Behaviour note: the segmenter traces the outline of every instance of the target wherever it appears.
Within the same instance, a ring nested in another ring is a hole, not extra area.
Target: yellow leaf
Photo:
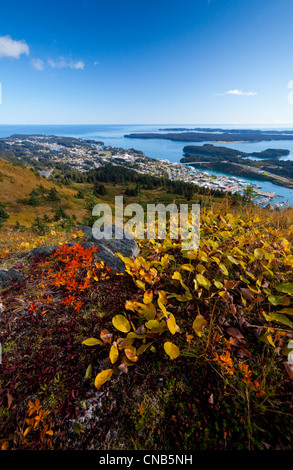
[[[170,314],[169,318],[167,320],[167,324],[169,331],[173,334],[175,334],[177,330],[177,327],[175,318],[173,314]]]
[[[206,267],[199,263],[198,265],[197,263],[196,270],[201,274],[203,274],[204,271],[206,271]]]
[[[85,340],[81,343],[84,344],[87,346],[95,346],[99,344],[103,344],[102,341],[99,340],[95,338],[89,338]]]
[[[134,312],[136,312],[136,303],[131,301],[129,301],[127,300],[125,304],[125,309],[130,310]]]
[[[175,359],[180,355],[180,351],[179,349],[174,343],[170,342],[165,342],[164,345],[164,349],[165,351],[173,361]]]
[[[144,339],[145,337],[145,335],[143,334],[138,334],[134,332],[129,332],[127,336],[127,338],[134,339]]]
[[[166,322],[164,321],[159,322],[158,320],[151,320],[147,322],[146,321],[145,326],[152,331],[150,332],[153,333],[160,333],[166,330]]]
[[[32,428],[32,426],[28,426],[24,432],[23,436],[24,434],[24,437],[26,437]]]
[[[198,258],[199,260],[204,262],[208,262],[208,258],[205,252],[203,251],[199,251],[198,254]]]
[[[194,266],[193,266],[190,264],[183,264],[182,266],[181,264],[181,269],[183,269],[191,272],[194,271]]]
[[[148,289],[150,290],[148,290],[144,293],[143,302],[146,304],[148,304],[152,302],[153,298],[153,294],[152,290]]]
[[[126,356],[130,361],[135,362],[139,359],[138,358],[136,352],[136,348],[133,346],[131,346],[127,348],[126,347],[124,351]]]
[[[200,337],[202,336],[202,332],[203,326],[207,323],[203,316],[199,314],[198,314],[195,319],[193,323],[193,328],[196,334]]]
[[[134,341],[134,338],[119,338],[117,341],[118,348],[121,349],[126,348],[132,345]]]
[[[215,280],[214,283],[215,286],[219,289],[223,289],[224,285],[220,282]]]
[[[157,320],[150,320],[146,322],[145,325],[148,329],[155,329],[159,327],[160,326],[160,322]]]
[[[10,442],[6,441],[2,444],[1,449],[2,450],[8,450],[9,448],[9,443]]]
[[[219,266],[224,275],[228,276],[229,275],[228,271],[226,267],[223,263],[220,263]]]
[[[276,347],[273,341],[271,333],[271,329],[268,329],[259,339],[259,341],[266,342],[264,343],[269,343],[271,346]]]
[[[159,301],[164,305],[168,304],[167,303],[167,296],[165,291],[161,290],[160,292],[159,290]]]
[[[146,319],[149,320],[154,319],[156,316],[156,309],[154,304],[152,303],[148,303],[142,311],[143,314]]]
[[[142,281],[138,280],[135,281],[135,282],[138,287],[143,290],[145,290],[145,285]]]
[[[189,290],[187,286],[184,283],[182,279],[182,278],[181,274],[177,271],[176,270],[173,274],[172,279],[178,280],[184,289]]]
[[[116,315],[112,320],[112,322],[115,328],[122,332],[127,333],[130,331],[130,324],[128,320],[125,316],[121,315]]]
[[[265,254],[264,250],[263,250],[260,248],[256,248],[254,251],[254,255],[256,259],[261,259],[263,258]]]
[[[199,285],[206,288],[207,289],[209,289],[211,285],[210,281],[201,274],[197,274],[196,277],[196,279]]]
[[[113,364],[118,360],[119,356],[119,352],[117,346],[114,344],[113,344],[110,349],[109,357],[112,364]]]
[[[101,372],[96,376],[95,381],[95,387],[99,389],[107,380],[109,380],[113,373],[113,369],[108,369]]]

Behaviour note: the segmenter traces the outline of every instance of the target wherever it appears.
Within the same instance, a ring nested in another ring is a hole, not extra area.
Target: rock
[[[41,255],[49,255],[58,249],[58,245],[54,245],[56,246],[47,246],[39,247],[35,248],[29,252],[29,257],[33,257]]]
[[[120,253],[126,257],[131,257],[136,258],[139,254],[138,246],[132,235],[126,235],[122,228],[118,228],[119,232],[125,238],[119,239],[104,239],[97,240],[94,236],[90,227],[82,225],[75,228],[84,233],[84,239],[89,241],[80,242],[86,248],[97,247],[98,251],[95,255],[95,259],[98,261],[102,261],[115,272],[125,272],[125,267],[124,262],[115,254]],[[34,257],[40,255],[49,255],[59,248],[58,244],[53,246],[37,247],[30,251],[29,256]],[[115,224],[112,227],[112,232],[115,236]],[[66,243],[67,246],[73,246],[77,243]]]
[[[18,281],[21,279],[22,275],[20,272],[13,268],[9,268],[11,269],[0,269],[0,287],[3,287],[8,284],[14,281]]]
[[[124,238],[118,239],[108,239],[104,238],[100,239],[96,239],[93,233],[91,228],[87,226],[78,226],[77,229],[84,232],[84,238],[90,239],[93,244],[93,246],[97,246],[99,250],[97,254],[97,258],[104,261],[105,263],[115,271],[125,271],[125,266],[122,260],[116,256],[116,253],[121,253],[123,256],[133,258],[137,257],[139,255],[139,251],[138,246],[133,236],[124,231],[125,230],[112,224],[112,234],[115,238],[115,230],[118,230],[119,236]]]
[[[112,225],[112,239],[103,238],[98,240],[94,235],[92,228],[84,225],[81,225],[76,228],[84,233],[84,238],[91,240],[97,247],[101,245],[108,248],[114,253],[118,252],[127,257],[136,257],[139,255],[139,251],[138,246],[132,234],[130,234],[121,227]],[[118,234],[119,238],[115,238]]]

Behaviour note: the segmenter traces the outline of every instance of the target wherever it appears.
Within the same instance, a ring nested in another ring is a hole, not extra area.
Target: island
[[[248,153],[225,147],[215,146],[212,144],[205,144],[203,145],[190,145],[183,148],[184,155],[180,162],[201,170],[206,169],[219,171],[239,177],[255,178],[291,188],[293,187],[293,160],[279,160],[280,156],[288,155],[290,151],[283,149],[269,149],[259,152]],[[258,158],[260,160],[246,159],[250,156]]]
[[[250,156],[258,158],[267,158],[271,159],[289,155],[290,151],[286,149],[267,149],[260,152],[245,152],[229,148],[222,146],[215,146],[212,144],[206,144],[198,146],[185,146],[182,151],[187,154],[192,154],[191,159],[193,155],[212,156],[216,157],[221,156],[226,157],[231,156],[242,157],[246,157]]]
[[[125,138],[146,139],[163,139],[175,141],[180,141],[205,142],[209,141],[218,142],[256,142],[278,140],[293,140],[293,132],[268,131],[238,130],[211,130],[204,129],[204,131],[200,131],[192,132],[192,131],[159,133],[132,133],[124,136]]]

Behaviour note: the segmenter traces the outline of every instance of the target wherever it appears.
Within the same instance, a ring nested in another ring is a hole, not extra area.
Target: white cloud
[[[257,95],[257,92],[247,91],[249,92],[243,92],[242,90],[234,89],[235,90],[230,90],[225,92],[224,94],[236,95],[249,96]]]
[[[100,65],[100,62],[96,61],[94,61],[94,65],[97,66],[95,65]]]
[[[32,59],[31,62],[32,66],[36,69],[40,71],[44,70],[45,64],[43,60],[41,59],[39,59],[35,58],[37,59]]]
[[[10,36],[6,35],[8,36],[0,36],[0,58],[7,57],[15,58],[18,59],[22,53],[23,54],[29,55],[29,47],[28,45],[25,41],[21,40],[22,41],[13,40]]]
[[[83,70],[84,68],[84,62],[80,60],[79,61],[67,60],[61,57],[56,61],[51,59],[48,60],[48,64],[53,68],[65,68],[78,69]]]

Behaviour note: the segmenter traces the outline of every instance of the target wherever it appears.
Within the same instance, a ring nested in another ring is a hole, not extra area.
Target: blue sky
[[[1,3],[0,32],[0,80],[2,87],[2,102],[0,106],[0,124],[142,124],[146,123],[165,124],[293,124],[293,0],[103,0],[55,1],[15,0]]]

